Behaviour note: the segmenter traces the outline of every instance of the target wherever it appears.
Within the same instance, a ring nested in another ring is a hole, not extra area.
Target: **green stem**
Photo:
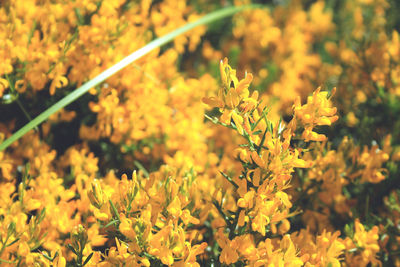
[[[28,121],[32,121],[32,119],[31,117],[22,104],[18,97],[18,93],[14,87],[13,82],[11,82],[11,81],[7,74],[5,76],[9,84],[9,85],[11,92],[12,95],[16,96],[15,100],[18,105],[26,117],[27,117]],[[39,128],[35,127],[35,130],[38,131],[38,129]]]
[[[255,5],[249,5],[224,8],[208,14],[196,21],[187,24],[161,37],[154,40],[126,57],[119,62],[107,69],[66,96],[46,110],[30,122],[16,132],[9,138],[0,144],[0,151],[5,149],[14,142],[20,138],[29,131],[44,121],[50,116],[59,110],[63,108],[87,92],[91,88],[96,86],[114,74],[133,62],[147,54],[153,50],[171,41],[176,37],[183,34],[192,29],[198,26],[204,25],[231,15],[246,9],[262,8],[266,6],[254,4]]]
[[[33,120],[32,119],[31,117],[24,107],[19,99],[16,99],[16,101],[18,105],[28,120],[29,121]]]
[[[17,261],[12,261],[4,260],[0,258],[0,262],[11,264],[15,264]]]
[[[139,161],[135,160],[134,163],[135,166],[140,170],[141,170],[145,177],[147,178],[149,177],[149,173]]]

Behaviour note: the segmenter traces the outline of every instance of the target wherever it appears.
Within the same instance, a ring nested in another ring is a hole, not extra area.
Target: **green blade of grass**
[[[69,94],[43,112],[16,132],[10,137],[0,144],[0,151],[5,149],[14,142],[20,138],[29,131],[37,126],[44,121],[50,116],[59,110],[63,108],[87,92],[91,88],[96,86],[114,74],[133,62],[147,54],[153,50],[171,41],[176,37],[198,26],[204,25],[231,15],[246,9],[257,8],[262,8],[266,6],[254,4],[255,5],[249,5],[224,8],[208,14],[196,21],[187,24],[163,36],[152,41],[143,47],[129,55],[114,65],[104,71]]]

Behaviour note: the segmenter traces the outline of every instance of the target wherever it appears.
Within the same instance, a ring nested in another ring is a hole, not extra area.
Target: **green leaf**
[[[52,262],[54,259],[53,259],[46,254],[42,252],[41,255],[47,259],[48,260]]]
[[[11,242],[5,246],[7,247],[11,246],[20,240],[20,238],[17,238]]]
[[[82,266],[84,266],[89,262],[92,257],[94,253],[92,252],[86,259],[83,264]]]
[[[233,179],[226,174],[224,172],[220,171],[221,175],[223,175],[236,189],[240,187],[233,181]]]
[[[118,221],[119,223],[120,221],[120,217],[118,212],[114,204],[111,200],[110,198],[109,202],[111,206],[113,212]]]
[[[67,244],[67,248],[71,250],[75,255],[79,255],[78,254],[71,244]]]
[[[109,223],[102,227],[100,228],[106,228],[114,224],[116,224],[120,221],[116,220],[113,220],[109,222]]]

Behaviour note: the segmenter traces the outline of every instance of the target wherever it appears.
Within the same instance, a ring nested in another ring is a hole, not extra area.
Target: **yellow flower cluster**
[[[249,9],[235,15],[232,24],[218,21],[209,28],[199,27],[174,39],[172,44],[155,50],[90,90],[88,94],[55,115],[0,153],[0,266],[7,266],[297,266],[400,266],[400,191],[398,182],[400,153],[400,39],[394,14],[400,7],[385,0],[313,1],[274,1],[267,9]],[[145,0],[137,1],[114,0],[52,1],[2,1],[0,14],[0,144],[33,115],[150,41],[199,18],[203,14],[225,6],[251,4],[248,0],[222,1]],[[217,40],[211,36],[222,29]]]
[[[356,251],[356,253],[351,253],[346,255],[346,260],[349,265],[353,265],[366,266],[370,263],[373,264],[380,265],[380,263],[376,258],[376,254],[380,249],[378,243],[379,236],[378,235],[378,227],[374,226],[370,231],[366,231],[364,226],[360,222],[357,218],[355,221],[355,230],[353,238],[348,237],[345,241],[346,249],[350,251]]]
[[[220,63],[222,87],[218,92],[218,96],[202,99],[212,107],[219,107],[222,114],[220,120],[223,125],[231,125],[238,133],[247,139],[248,143],[246,147],[237,149],[238,158],[242,164],[243,168],[238,178],[232,178],[222,173],[234,186],[236,206],[231,204],[224,209],[222,203],[232,202],[224,199],[215,199],[214,204],[225,221],[222,225],[230,230],[226,232],[220,228],[217,233],[216,238],[219,245],[222,249],[219,261],[226,264],[231,264],[240,260],[254,266],[292,264],[290,266],[301,266],[310,259],[305,256],[300,258],[289,235],[284,234],[290,230],[290,222],[286,219],[297,214],[290,211],[292,204],[290,197],[285,191],[290,185],[294,168],[306,168],[312,165],[299,157],[299,150],[291,146],[291,138],[295,134],[297,117],[300,117],[309,110],[315,120],[324,122],[325,112],[316,113],[312,110],[330,110],[329,115],[333,116],[337,110],[330,108],[326,93],[318,90],[314,93],[313,101],[302,106],[298,103],[294,106],[295,118],[286,126],[279,124],[274,124],[266,119],[265,108],[263,111],[258,102],[256,92],[250,99],[248,90],[252,75],[248,73],[245,78],[239,82],[236,76],[236,71],[230,68],[226,59]],[[332,263],[339,265],[338,257],[345,246],[340,242],[332,246]],[[282,239],[278,238],[255,239],[253,232],[257,232],[265,238],[269,233],[283,235]],[[272,242],[277,242],[280,246],[275,249]],[[261,117],[258,109],[262,110]],[[230,217],[226,214],[235,214]],[[333,238],[338,237],[338,233]]]
[[[315,1],[307,11],[304,7],[302,1],[294,0],[288,7],[278,6],[272,10],[265,9],[246,12],[244,15],[236,15],[233,33],[238,40],[241,51],[239,61],[241,68],[257,71],[259,75],[255,81],[255,85],[260,85],[261,89],[269,92],[261,97],[270,105],[277,106],[276,109],[290,112],[290,107],[297,96],[306,97],[315,89],[315,84],[319,85],[340,74],[341,70],[339,66],[332,66],[323,61],[318,53],[313,52],[312,46],[318,44],[321,39],[332,36],[335,26],[332,19],[332,12],[326,6],[325,1]],[[250,1],[235,1],[242,5]],[[279,101],[273,101],[278,96]]]
[[[326,140],[326,136],[317,133],[313,131],[313,128],[318,125],[330,125],[338,119],[338,115],[335,115],[337,110],[329,106],[329,100],[327,97],[327,92],[320,92],[320,87],[314,92],[312,98],[311,96],[307,98],[307,103],[303,107],[300,103],[300,98],[297,98],[294,107],[295,112],[295,116],[298,120],[298,124],[302,125],[304,129],[302,136],[306,142],[311,141],[322,141]],[[332,94],[333,95],[336,89],[334,87]]]

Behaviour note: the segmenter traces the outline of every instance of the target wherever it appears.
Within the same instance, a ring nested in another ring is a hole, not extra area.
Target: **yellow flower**
[[[303,264],[302,260],[297,256],[298,254],[296,251],[296,249],[290,237],[290,235],[286,234],[282,239],[280,245],[280,247],[283,252],[283,260],[285,263],[289,263],[293,266],[302,266]]]
[[[7,180],[11,180],[12,178],[12,174],[11,172],[13,168],[13,162],[8,156],[5,152],[1,151],[0,154],[0,167],[1,173],[3,178]],[[2,143],[2,139],[0,135],[0,140]]]
[[[170,214],[176,218],[178,218],[182,213],[181,207],[181,203],[179,197],[175,196],[174,198],[169,205],[168,204],[167,210],[169,213]]]
[[[226,264],[232,264],[238,261],[239,259],[239,255],[237,251],[239,245],[237,241],[235,240],[229,240],[224,234],[221,228],[220,228],[217,233],[216,239],[219,245],[222,249],[219,259],[221,263]]]
[[[136,234],[132,226],[133,225],[132,220],[124,217],[121,217],[121,221],[119,227],[120,232],[127,237],[132,240],[135,240]]]
[[[7,80],[2,78],[0,78],[0,98],[2,97],[5,91],[9,86],[9,84]]]
[[[307,102],[305,105],[301,105],[300,98],[297,98],[294,107],[295,119],[299,121],[293,125],[302,125],[304,129],[302,136],[306,142],[313,141],[322,141],[326,140],[326,137],[313,131],[313,128],[318,125],[330,125],[338,119],[338,115],[335,115],[337,110],[335,107],[331,107],[330,98],[327,98],[328,92],[320,92],[321,88],[318,88],[313,94],[307,98]],[[334,88],[331,94],[331,98],[335,94],[336,88]],[[296,129],[292,129],[293,131]]]
[[[30,248],[27,242],[20,242],[18,248],[18,254],[24,257],[26,257],[30,252]]]
[[[89,198],[92,205],[99,209],[102,207],[105,202],[103,192],[101,188],[101,186],[98,180],[95,179],[91,184],[91,190],[88,191],[87,194]]]
[[[355,230],[353,238],[347,237],[345,241],[346,248],[349,252],[345,254],[346,258],[346,262],[351,265],[356,264],[360,266],[367,266],[368,263],[374,264],[381,265],[381,262],[376,258],[378,253],[380,249],[378,243],[379,236],[378,233],[378,226],[374,226],[370,231],[366,231],[364,225],[360,223],[359,219],[355,219]]]
[[[220,71],[222,86],[219,90],[217,97],[208,97],[203,98],[203,102],[207,104],[211,107],[218,107],[222,113],[221,118],[222,122],[229,125],[232,118],[238,131],[243,136],[243,124],[244,122],[243,115],[249,112],[255,108],[257,103],[258,93],[253,93],[252,97],[249,97],[249,86],[253,79],[252,74],[246,72],[245,78],[239,81],[236,76],[236,70],[232,69],[228,64],[228,59],[226,58],[220,61]]]
[[[56,88],[60,88],[64,87],[68,85],[68,79],[65,77],[60,75],[60,76],[55,77],[52,82],[50,86],[50,87],[49,91],[52,96],[55,92]]]

